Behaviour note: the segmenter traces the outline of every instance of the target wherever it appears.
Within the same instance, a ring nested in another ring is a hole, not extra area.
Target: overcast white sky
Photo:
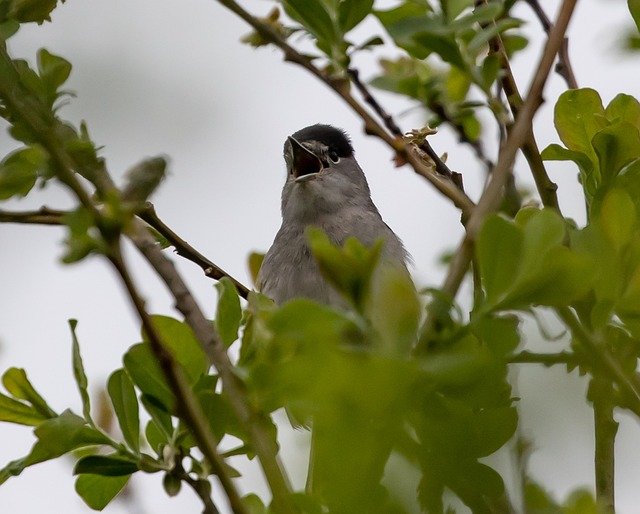
[[[14,53],[32,60],[40,46],[66,57],[75,65],[68,86],[78,95],[61,113],[75,122],[85,118],[96,143],[103,145],[111,173],[118,178],[127,167],[150,155],[165,154],[171,158],[170,176],[154,199],[158,213],[187,240],[230,273],[248,283],[245,261],[250,250],[266,251],[279,225],[279,195],[284,175],[281,151],[285,136],[311,123],[324,122],[343,127],[352,135],[357,156],[368,176],[376,203],[391,227],[401,236],[416,262],[414,276],[419,285],[439,285],[443,270],[436,265],[438,255],[456,244],[461,234],[458,212],[425,182],[405,168],[393,169],[386,147],[362,134],[360,122],[327,88],[296,67],[281,63],[280,53],[271,49],[254,50],[237,42],[249,28],[213,0],[95,0],[88,2],[69,0],[54,12],[52,24],[23,28],[10,44]],[[14,365],[26,368],[32,380],[56,409],[80,409],[70,368],[70,341],[66,319],[77,318],[86,368],[94,392],[102,386],[128,346],[138,341],[138,325],[112,271],[97,258],[66,268],[58,264],[64,232],[58,228],[0,225],[0,371]],[[592,415],[583,400],[584,382],[559,370],[525,369],[519,373],[523,432],[535,441],[530,470],[536,478],[560,497],[578,485],[592,486]],[[640,61],[616,51],[616,37],[631,23],[623,0],[582,0],[570,28],[572,58],[579,84],[599,90],[606,103],[620,91],[639,96]],[[0,487],[0,506],[11,513],[54,512],[80,513],[90,511],[75,495],[69,462],[40,464]],[[637,421],[624,418],[618,435],[618,502],[620,514],[637,512],[637,477],[640,470],[640,432]],[[164,496],[158,475],[135,480],[136,507],[116,501],[104,511],[113,514],[128,512],[199,512],[201,507],[189,490],[172,499]],[[467,150],[444,130],[431,141],[440,153],[448,152],[450,167],[463,173],[467,190],[476,197],[483,177]],[[552,178],[559,183],[562,208],[578,220],[585,218],[573,167],[567,164],[551,164]],[[0,465],[26,454],[33,440],[30,429],[1,424]],[[535,120],[540,148],[557,139],[550,127],[551,108],[565,84],[555,76],[546,91],[547,102]],[[135,264],[139,281],[153,312],[173,313],[167,294],[142,264]],[[52,187],[23,201],[8,202],[2,208],[27,209],[45,204],[62,209],[73,205],[65,192]],[[179,263],[208,313],[214,312],[215,293],[211,282],[189,263]],[[536,61],[540,47],[534,43],[513,65],[523,91]],[[297,449],[305,435],[288,438],[286,460],[301,463]],[[377,70],[373,56],[356,62],[366,79]],[[409,106],[391,95],[379,95],[394,114]],[[244,4],[255,13],[266,14],[272,3],[255,0]],[[248,473],[241,487],[254,491],[257,472],[239,463]],[[371,20],[353,36],[363,39],[380,28]],[[406,130],[420,126],[420,116],[412,115],[401,119]],[[532,21],[523,29],[539,42],[539,26]],[[14,145],[2,131],[0,149],[3,156]],[[536,349],[551,349],[532,335],[530,342]],[[552,16],[558,1],[541,2]],[[302,475],[293,478],[301,485]]]

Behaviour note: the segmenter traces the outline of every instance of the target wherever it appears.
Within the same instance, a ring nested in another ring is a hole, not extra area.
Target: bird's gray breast
[[[329,305],[344,306],[344,300],[322,277],[306,240],[305,231],[307,224],[295,223],[283,223],[270,250],[266,255],[260,272],[259,285],[262,292],[273,299],[279,304],[296,297],[306,297]],[[406,270],[406,253],[401,242],[383,221],[376,210],[366,211],[355,209],[344,209],[339,213],[318,217],[313,225],[319,227],[325,231],[334,244],[343,245],[348,237],[354,236],[367,246],[371,246],[381,237],[384,241],[382,260],[400,267]]]

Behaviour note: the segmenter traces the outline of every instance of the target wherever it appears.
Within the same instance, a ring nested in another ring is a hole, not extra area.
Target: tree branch
[[[416,151],[412,151],[412,145],[407,144],[403,139],[389,133],[351,94],[348,82],[344,79],[331,76],[313,64],[311,58],[300,53],[290,45],[270,26],[252,15],[244,9],[234,0],[216,0],[222,5],[244,20],[262,37],[282,50],[285,61],[291,62],[304,68],[339,95],[363,121],[365,133],[376,136],[384,141],[395,152],[411,165],[416,173],[428,180],[434,187],[453,202],[455,206],[461,210],[465,220],[474,204],[470,198],[455,185],[452,180],[433,172],[431,168]]]
[[[629,409],[640,416],[640,384],[625,372],[618,361],[614,358],[602,342],[589,333],[582,324],[579,319],[569,307],[561,307],[556,309],[556,313],[571,331],[574,337],[581,345],[593,358],[593,364],[600,367],[612,381],[616,383],[625,396],[629,403]]]
[[[513,355],[508,359],[508,363],[518,364],[527,363],[540,364],[548,367],[554,365],[578,365],[578,360],[574,354],[570,352],[546,353],[538,353],[526,351],[521,352]]]
[[[202,268],[206,276],[218,280],[224,277],[228,278],[233,282],[241,297],[247,299],[250,289],[215,264],[203,255],[181,238],[157,216],[154,206],[150,202],[146,202],[145,207],[138,212],[138,216],[169,241],[175,249],[177,254],[194,263]]]
[[[498,208],[504,187],[511,174],[511,170],[517,151],[524,143],[530,130],[533,117],[541,102],[542,92],[576,4],[577,0],[563,0],[557,20],[549,35],[526,99],[500,152],[498,161],[491,175],[491,179],[471,215],[466,227],[466,233],[450,265],[448,274],[442,288],[443,294],[451,300],[455,297],[472,259],[475,239],[487,215]],[[419,341],[416,347],[416,352],[427,351],[432,331],[437,325],[433,309],[422,327]]]
[[[144,302],[135,285],[121,254],[119,243],[115,243],[109,259],[117,271],[136,311],[140,318],[151,348],[158,361],[170,386],[176,397],[176,407],[180,416],[190,428],[201,450],[217,476],[228,498],[231,509],[236,514],[249,514],[231,478],[227,473],[224,461],[217,450],[218,443],[210,427],[202,408],[194,396],[179,365],[168,350],[145,308]],[[208,501],[203,499],[206,508]]]
[[[539,149],[532,126],[522,146],[522,151],[528,163],[543,205],[552,208],[560,214],[560,209],[556,192],[558,187],[549,177],[541,157]],[[500,79],[500,83],[505,94],[514,119],[518,116],[523,103],[518,87],[511,69],[510,63],[500,34],[496,34],[489,42],[490,51],[499,57],[503,73]],[[488,0],[482,0],[486,6]],[[508,130],[512,127],[508,126]]]
[[[183,315],[208,356],[210,361],[217,369],[232,408],[240,423],[249,432],[252,444],[261,464],[266,479],[272,492],[274,504],[280,512],[296,512],[289,497],[290,487],[286,474],[277,458],[277,448],[269,438],[267,431],[263,427],[267,420],[261,415],[253,411],[243,384],[237,375],[224,346],[219,339],[212,324],[207,320],[173,263],[165,256],[141,222],[135,220],[127,234],[134,244],[160,277],[174,298],[176,307]]]
[[[159,233],[175,248],[177,254],[201,267],[207,276],[216,280],[227,277],[234,283],[240,296],[246,299],[250,290],[240,282],[203,255],[181,238],[167,225],[158,217],[153,204],[147,202],[144,207],[137,215]],[[56,210],[44,206],[37,210],[20,212],[0,210],[0,223],[40,224],[45,225],[64,225],[63,217],[68,211]]]
[[[358,70],[350,67],[347,71],[353,83],[360,92],[364,100],[383,121],[387,129],[396,137],[402,138],[404,134],[393,118],[374,97],[366,85],[360,79]],[[463,190],[461,174],[452,171],[448,167],[431,146],[425,138],[418,146],[421,150],[425,152],[434,163],[436,172],[450,179],[457,185],[459,189]]]
[[[593,401],[595,436],[595,454],[594,458],[595,468],[596,498],[609,514],[615,513],[615,439],[617,432],[618,424],[614,419],[614,406],[611,400],[614,394],[611,383],[608,379],[600,377],[594,377],[591,382],[590,389],[590,395]]]
[[[272,493],[274,506],[278,512],[293,513],[297,511],[290,498],[291,490],[288,479],[277,458],[277,446],[264,428],[265,418],[256,413],[238,376],[212,324],[205,317],[182,278],[177,272],[173,264],[164,254],[141,221],[133,217],[127,228],[126,233],[168,287],[176,302],[176,306],[182,313],[212,364],[216,367],[233,411],[241,424],[246,427]],[[111,223],[106,225],[98,205],[79,180],[75,172],[76,164],[65,145],[59,138],[61,122],[24,86],[4,45],[0,45],[0,73],[4,79],[0,83],[0,97],[11,114],[26,123],[35,138],[49,154],[56,177],[72,191],[80,202],[92,215],[93,221],[107,243],[113,244],[115,230]],[[100,163],[100,169],[92,169],[93,184],[100,196],[119,195],[104,166]],[[210,428],[195,425],[189,427],[198,438],[200,431]],[[180,379],[168,374],[167,379],[178,387]],[[206,454],[209,450],[205,447],[201,450]]]
[[[555,68],[555,71],[562,76],[570,89],[577,89],[578,85],[573,70],[570,60],[568,50],[568,38],[564,37],[558,52],[558,62]],[[540,21],[543,28],[548,35],[553,27],[550,20],[537,0],[525,0],[534,12]]]
[[[63,225],[62,218],[67,211],[55,210],[44,206],[37,210],[17,212],[13,211],[8,211],[0,209],[0,223],[38,224],[47,225]]]

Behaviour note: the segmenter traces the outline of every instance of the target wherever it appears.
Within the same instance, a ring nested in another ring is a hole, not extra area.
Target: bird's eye
[[[332,162],[335,163],[339,162],[340,158],[336,151],[332,150],[331,149],[328,153],[328,155]]]

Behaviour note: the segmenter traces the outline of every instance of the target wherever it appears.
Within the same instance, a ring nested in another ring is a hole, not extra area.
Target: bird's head
[[[352,145],[345,132],[329,125],[316,124],[300,130],[288,137],[284,146],[284,154],[287,170],[287,177],[282,196],[282,207],[283,217],[308,222],[320,215],[336,211],[345,206],[352,205],[367,205],[371,202],[369,188],[363,172],[355,159]]]

